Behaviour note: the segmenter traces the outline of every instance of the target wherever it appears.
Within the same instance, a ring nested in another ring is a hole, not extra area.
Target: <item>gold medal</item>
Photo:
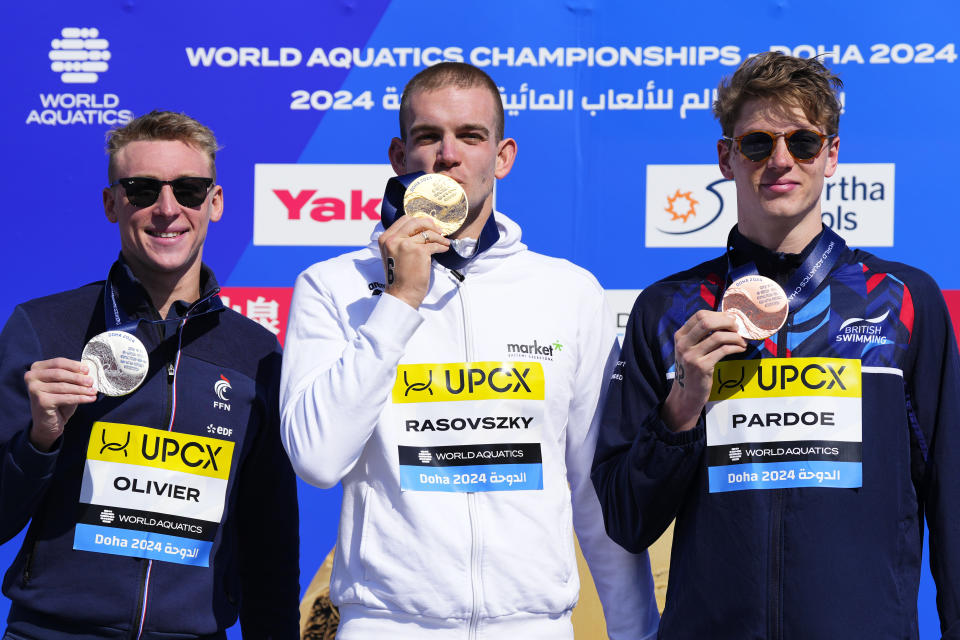
[[[405,214],[414,217],[430,217],[434,219],[444,236],[454,233],[462,226],[467,217],[468,209],[468,200],[465,192],[458,182],[443,174],[429,173],[414,180],[407,188],[404,195],[403,204]]]
[[[721,311],[732,314],[736,319],[739,335],[749,340],[762,340],[775,334],[784,325],[789,309],[789,303],[783,290],[775,281],[760,275],[748,275],[734,281],[725,291],[721,303]]]

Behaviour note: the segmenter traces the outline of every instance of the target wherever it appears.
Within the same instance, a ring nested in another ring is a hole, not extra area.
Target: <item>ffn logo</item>
[[[228,379],[221,374],[220,379],[214,385],[214,390],[219,400],[213,402],[213,407],[230,412],[230,406],[227,402],[229,399],[227,393],[232,387]]]

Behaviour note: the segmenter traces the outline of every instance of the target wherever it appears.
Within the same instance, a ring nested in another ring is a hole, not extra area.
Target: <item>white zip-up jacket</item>
[[[383,269],[377,239],[383,228],[378,225],[368,247],[311,266],[297,278],[284,353],[281,389],[283,443],[299,476],[325,489],[343,481],[343,504],[330,593],[343,614],[342,634],[375,637],[422,637],[425,629],[446,630],[455,638],[464,631],[516,637],[572,637],[568,616],[580,593],[571,520],[601,596],[610,638],[653,638],[658,621],[648,557],[628,553],[608,539],[590,474],[602,397],[619,350],[601,287],[590,273],[568,262],[535,254],[520,241],[520,227],[504,215],[494,213],[501,238],[458,274],[435,263],[429,291],[418,311],[382,291]],[[499,464],[497,455],[515,455],[520,464]],[[444,455],[454,466],[432,466]]]

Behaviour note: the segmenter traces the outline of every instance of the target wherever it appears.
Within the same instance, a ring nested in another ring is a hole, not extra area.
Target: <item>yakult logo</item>
[[[376,223],[380,219],[380,206],[386,181],[395,174],[388,165],[257,164],[255,171],[255,208],[254,245],[345,246],[365,246]]]

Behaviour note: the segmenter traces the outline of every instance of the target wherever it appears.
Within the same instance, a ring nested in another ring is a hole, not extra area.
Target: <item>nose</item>
[[[460,164],[459,153],[456,136],[451,133],[446,135],[442,138],[438,149],[435,163],[437,171],[450,168]]]
[[[169,216],[176,215],[179,211],[179,203],[176,199],[171,185],[163,185],[160,192],[157,202],[155,204],[155,211],[162,215]]]
[[[794,160],[787,148],[786,139],[783,134],[779,134],[775,139],[773,149],[768,159],[768,166],[772,168],[788,168],[793,164]]]

